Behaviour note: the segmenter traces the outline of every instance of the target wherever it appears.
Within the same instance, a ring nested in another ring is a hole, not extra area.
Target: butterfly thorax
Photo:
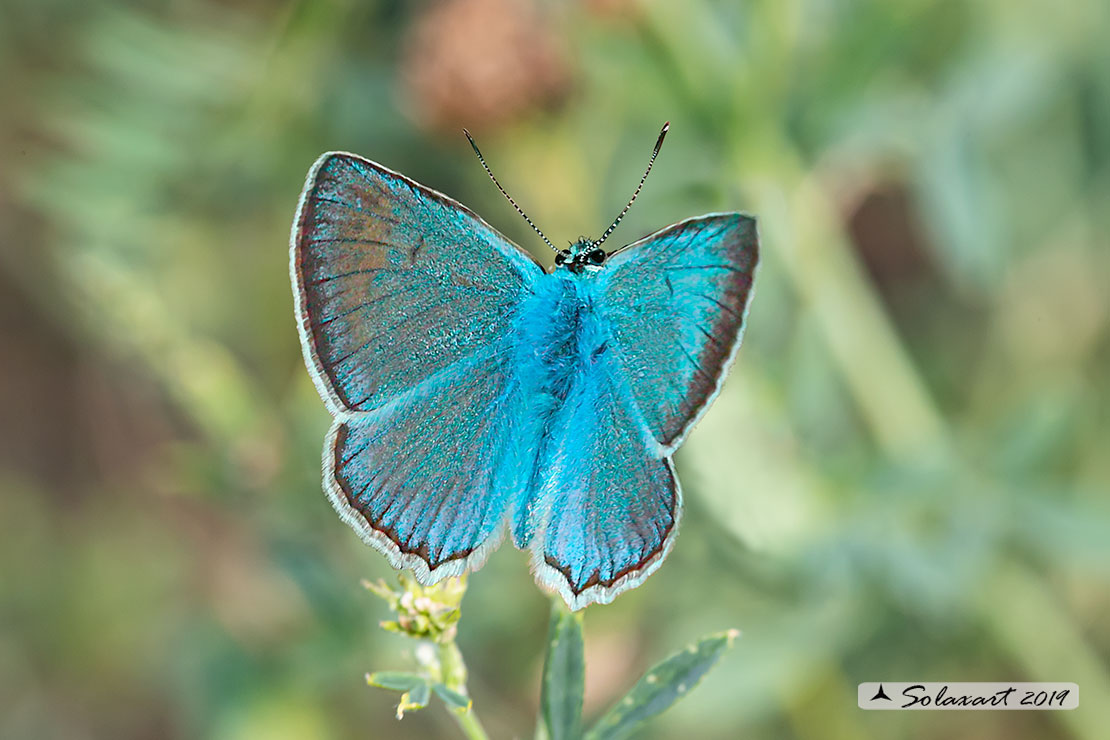
[[[555,264],[557,268],[567,268],[571,273],[578,274],[595,270],[602,266],[607,256],[603,250],[595,246],[595,241],[581,236],[577,241],[571,244],[569,248],[558,252],[555,257]]]
[[[557,405],[573,395],[572,385],[583,382],[604,351],[608,339],[601,322],[596,269],[576,274],[572,271],[557,270],[551,279],[545,280],[537,287],[536,294],[524,307],[518,319],[517,335],[522,354],[519,367],[535,384],[529,391],[548,397]]]

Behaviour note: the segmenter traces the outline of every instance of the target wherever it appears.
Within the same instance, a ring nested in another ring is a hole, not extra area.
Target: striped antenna
[[[475,153],[479,159],[483,167],[495,185],[517,211],[531,227],[552,250],[558,253],[559,251],[547,238],[513,199],[500,184],[486,163],[484,158],[469,131],[464,128],[463,132],[470,143]]]
[[[630,200],[612,224],[597,241],[593,242],[592,247],[599,247],[611,234],[616,228],[628,211],[638,196],[647,178],[658,155],[665,137],[669,129],[669,121],[664,123],[659,135],[645,172],[633,194]]]

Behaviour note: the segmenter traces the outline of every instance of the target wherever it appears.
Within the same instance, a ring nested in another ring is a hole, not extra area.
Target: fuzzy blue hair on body
[[[305,362],[334,420],[323,452],[324,486],[339,515],[397,568],[411,568],[424,584],[478,568],[508,530],[516,547],[529,550],[538,581],[559,592],[572,608],[609,600],[637,585],[659,566],[673,543],[681,511],[681,492],[670,457],[714,397],[739,345],[759,252],[755,221],[738,213],[713,214],[681,222],[611,253],[599,248],[619,220],[597,241],[582,239],[558,254],[551,272],[465,207],[388,169],[350,153],[325,153],[308,174],[291,237],[291,274]]]

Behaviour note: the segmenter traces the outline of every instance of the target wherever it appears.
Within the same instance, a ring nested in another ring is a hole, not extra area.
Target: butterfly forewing
[[[514,311],[543,269],[530,257],[461,205],[404,177],[354,155],[335,153],[322,156],[309,174],[293,234],[292,269],[296,285],[302,336],[317,382],[333,409],[369,410],[502,338]]]
[[[758,240],[754,218],[734,213],[700,217],[675,224],[613,254],[601,275],[604,310],[624,379],[639,411],[657,441],[670,449],[678,446],[686,430],[695,422],[717,390],[728,365],[738,347],[758,256]]]

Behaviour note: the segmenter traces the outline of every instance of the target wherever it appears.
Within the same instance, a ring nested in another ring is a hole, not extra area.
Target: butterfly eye
[[[555,265],[560,266],[566,263],[570,258],[570,253],[566,250],[562,250],[556,253],[554,260]]]
[[[601,265],[604,261],[606,257],[606,253],[600,249],[594,249],[588,254],[587,259],[590,264],[595,265]]]

